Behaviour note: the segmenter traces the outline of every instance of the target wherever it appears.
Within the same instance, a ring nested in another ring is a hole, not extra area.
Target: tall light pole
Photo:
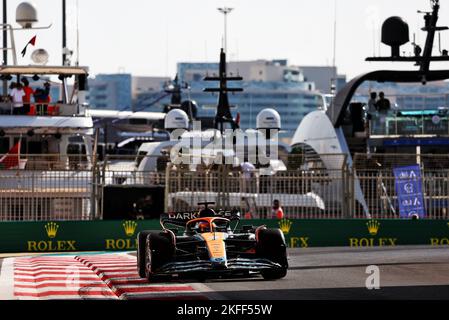
[[[65,55],[66,49],[66,44],[67,40],[66,35],[66,0],[62,0],[62,52],[63,50],[62,59],[62,65],[65,65],[66,63],[66,53]]]
[[[337,40],[337,0],[334,0],[334,17],[333,42],[333,59],[332,66],[334,70],[333,80],[332,78],[331,81],[331,87],[330,92],[333,96],[336,92],[337,88],[337,79],[338,73],[337,75],[336,60]]]
[[[218,11],[222,13],[224,16],[224,31],[223,48],[225,53],[227,53],[227,15],[234,9],[232,8],[225,7],[221,8],[218,8]]]
[[[3,65],[7,65],[8,61],[7,60],[8,56],[6,48],[8,47],[7,28],[6,30],[7,20],[7,0],[3,0],[3,36],[2,34],[3,40]],[[7,94],[8,88],[8,84],[7,80],[3,80],[3,95],[6,96]]]

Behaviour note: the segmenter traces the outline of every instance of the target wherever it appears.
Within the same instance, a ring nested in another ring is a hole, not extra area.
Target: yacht
[[[237,173],[244,163],[250,162],[254,164],[254,175],[263,179],[287,171],[285,161],[291,151],[290,145],[281,142],[277,137],[281,128],[281,117],[275,109],[269,108],[262,110],[257,117],[256,129],[245,130],[243,140],[236,138],[235,133],[239,131],[239,116],[234,118],[231,113],[231,108],[228,97],[228,92],[241,92],[241,88],[227,86],[227,81],[241,81],[241,77],[235,76],[229,77],[226,72],[226,54],[221,50],[218,77],[206,77],[205,81],[216,81],[220,83],[219,88],[206,88],[205,92],[218,93],[218,100],[213,128],[204,131],[192,124],[189,117],[185,111],[175,108],[168,113],[164,120],[164,127],[167,132],[171,133],[170,140],[144,143],[140,146],[136,160],[135,169],[136,174],[123,180],[123,185],[157,185],[160,179],[157,175],[147,173],[165,172],[175,175],[179,172],[197,172],[200,176],[203,172],[226,170],[231,175]],[[303,195],[293,194],[270,194],[268,190],[257,187],[249,192],[236,192],[226,191],[225,200],[216,204],[231,207],[241,207],[242,201],[253,203],[256,208],[271,208],[273,196],[284,199],[284,207],[303,207],[311,210],[325,210],[322,199],[312,192]],[[223,195],[223,190],[217,191],[215,187],[209,186],[200,190],[188,188],[179,192],[176,187],[170,189],[167,194],[168,210],[185,210],[196,207],[198,202],[219,200]],[[252,155],[258,155],[256,163],[252,160]]]
[[[301,149],[308,154],[313,154],[322,161],[330,176],[335,175],[345,165],[354,170],[355,178],[354,194],[362,217],[371,217],[369,201],[382,196],[390,203],[390,208],[394,212],[394,199],[384,195],[367,195],[367,191],[362,189],[361,181],[357,178],[357,174],[366,171],[377,172],[381,169],[391,169],[397,166],[403,166],[421,163],[430,168],[430,163],[426,163],[424,157],[425,153],[446,154],[449,143],[449,116],[447,108],[400,109],[393,106],[386,110],[376,110],[367,114],[367,106],[357,100],[356,93],[358,88],[369,81],[381,85],[385,83],[408,84],[423,86],[433,82],[449,80],[449,69],[431,70],[429,65],[435,61],[440,62],[449,61],[448,50],[440,50],[440,55],[433,56],[434,40],[437,32],[443,32],[449,28],[437,26],[440,5],[438,0],[431,0],[432,10],[424,13],[425,26],[421,30],[427,33],[426,43],[423,49],[415,43],[413,55],[401,55],[401,46],[409,42],[409,28],[406,22],[399,17],[387,18],[382,27],[382,42],[391,47],[391,57],[369,57],[367,61],[409,62],[415,64],[417,70],[377,70],[363,74],[353,79],[337,93],[327,111],[313,111],[305,117],[297,129],[292,140],[292,147]],[[341,199],[344,199],[343,188],[337,181],[321,187],[323,189],[330,188],[341,194]],[[447,168],[447,158],[441,157],[441,168]],[[346,156],[338,158],[326,156],[330,154],[342,154]],[[382,181],[382,190],[386,193],[385,186]]]
[[[0,66],[0,80],[19,82],[26,77],[30,82],[30,87],[34,86],[33,81],[39,82],[40,78],[56,77],[61,80],[60,84],[62,92],[69,92],[67,83],[70,78],[74,81],[71,93],[61,100],[49,99],[50,102],[34,102],[32,97],[27,113],[18,115],[14,112],[15,104],[5,97],[0,104],[0,154],[7,154],[6,158],[18,157],[17,166],[12,165],[8,169],[0,171],[0,220],[8,220],[12,217],[18,220],[69,219],[91,219],[92,205],[90,201],[92,190],[92,178],[91,171],[94,159],[93,155],[94,135],[92,118],[88,114],[85,100],[87,85],[88,67],[54,66],[15,66]],[[7,153],[15,148],[14,155]]]

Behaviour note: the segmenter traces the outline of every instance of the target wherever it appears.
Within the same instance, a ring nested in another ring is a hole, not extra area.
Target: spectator
[[[377,93],[375,92],[371,92],[369,101],[368,102],[368,120],[371,120],[372,116],[373,115],[378,111],[377,106],[377,100],[376,102],[377,97]]]
[[[16,82],[11,82],[9,86],[9,88],[8,95],[10,99],[11,97],[11,93],[14,88],[16,88],[17,84]]]
[[[15,82],[11,82],[8,88],[9,88],[8,92],[7,93],[3,98],[3,102],[12,102],[12,99],[11,94],[12,90],[16,87],[16,83]],[[11,111],[12,113],[12,110]]]
[[[368,129],[368,131],[370,134],[374,128],[375,131],[376,117],[376,113],[378,112],[377,101],[377,93],[375,92],[371,92],[370,95],[370,99],[368,100],[367,121],[366,125]]]
[[[282,208],[280,205],[280,201],[276,199],[276,200],[273,201],[272,214],[272,219],[279,219],[279,220],[284,218],[284,213]]]
[[[29,114],[30,112],[30,110],[31,96],[34,95],[34,90],[30,87],[29,86],[29,82],[27,78],[22,78],[23,88],[23,90],[25,94],[23,98],[24,108],[24,114]]]
[[[37,88],[34,93],[34,98],[37,104],[38,114],[43,115],[47,114],[47,109],[51,99],[50,96],[50,84],[51,83],[48,82],[44,83],[44,88]]]
[[[13,114],[16,115],[20,115],[24,114],[23,102],[23,98],[25,94],[25,93],[21,84],[20,83],[16,83],[13,85],[12,83],[10,88],[12,88],[10,92],[11,99],[13,103]]]
[[[255,191],[252,187],[254,180],[256,168],[255,167],[252,163],[248,162],[244,162],[240,165],[241,167],[243,181],[242,179],[243,186],[242,187],[242,192],[249,193],[254,193]]]
[[[385,98],[384,92],[380,92],[379,95],[379,99],[377,102],[377,108],[380,113],[387,114],[390,109],[390,102],[389,100]]]

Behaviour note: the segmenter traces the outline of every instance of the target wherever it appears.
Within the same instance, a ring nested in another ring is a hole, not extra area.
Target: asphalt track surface
[[[259,276],[229,278],[225,279],[208,279],[202,282],[186,279],[175,279],[157,284],[157,294],[161,294],[161,288],[178,288],[174,291],[154,296],[152,285],[138,284],[133,269],[134,253],[120,254],[98,254],[94,256],[89,253],[76,253],[77,259],[96,272],[100,279],[110,285],[110,280],[123,285],[123,288],[109,292],[99,298],[126,298],[155,299],[167,297],[175,300],[178,296],[195,299],[267,300],[273,300],[360,299],[364,300],[379,299],[440,299],[449,300],[449,247],[415,246],[417,247],[338,248],[289,249],[290,268],[286,278],[275,281],[265,281]],[[67,256],[45,255],[43,259],[38,256],[17,257],[13,258],[4,256],[0,260],[0,299],[24,299],[28,297],[15,295],[20,288],[14,280],[13,272],[5,266],[5,260],[11,269],[11,265],[26,268],[22,270],[43,270],[41,264],[48,263],[49,259],[67,259]],[[373,265],[379,267],[379,279],[380,289],[366,289],[367,267]],[[120,273],[121,279],[106,273],[121,267],[122,261],[128,266],[130,274]],[[22,271],[28,278],[30,271]],[[56,297],[49,295],[43,298],[51,299]],[[32,269],[29,260],[33,262]],[[135,285],[129,285],[133,280]],[[152,290],[149,296],[148,288]],[[107,285],[101,284],[108,289]]]

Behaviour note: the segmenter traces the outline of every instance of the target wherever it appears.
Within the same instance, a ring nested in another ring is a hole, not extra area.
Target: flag
[[[240,126],[240,120],[241,116],[239,112],[238,112],[236,117],[235,122],[237,125],[238,126]]]
[[[0,159],[0,169],[9,169],[17,167],[19,167],[20,153],[20,148],[21,144],[20,141],[10,149],[6,155],[1,158]]]
[[[36,34],[27,44],[24,48],[21,53],[23,58],[25,56],[28,45],[32,44],[30,45],[35,46],[36,38]]]

